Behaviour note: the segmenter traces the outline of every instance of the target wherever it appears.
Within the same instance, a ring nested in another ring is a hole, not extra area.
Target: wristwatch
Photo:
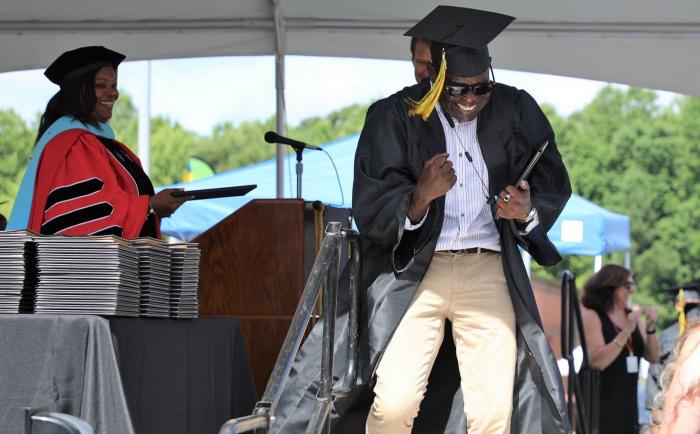
[[[533,203],[530,210],[523,219],[518,220],[519,223],[524,224],[528,224],[533,221],[537,213],[537,211]]]

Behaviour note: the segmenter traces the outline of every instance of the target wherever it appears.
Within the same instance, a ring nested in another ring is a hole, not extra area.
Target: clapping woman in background
[[[590,361],[593,368],[601,371],[600,398],[600,434],[631,434],[639,432],[637,401],[637,387],[640,356],[651,362],[657,362],[659,358],[659,347],[655,334],[656,309],[650,306],[644,310],[645,320],[641,318],[642,310],[629,308],[631,295],[637,289],[631,272],[624,267],[610,264],[605,266],[591,277],[585,284],[582,298],[584,326]]]

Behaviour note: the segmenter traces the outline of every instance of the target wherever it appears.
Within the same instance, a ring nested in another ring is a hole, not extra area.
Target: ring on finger
[[[506,202],[508,202],[510,200],[511,196],[509,193],[506,193],[503,197],[503,201]]]

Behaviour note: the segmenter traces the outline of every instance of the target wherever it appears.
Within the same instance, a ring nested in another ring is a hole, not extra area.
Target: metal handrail
[[[330,419],[328,416],[330,412],[332,395],[332,375],[334,348],[335,325],[337,301],[338,271],[338,267],[330,267],[326,276],[326,283],[325,287],[326,291],[323,298],[324,311],[323,334],[321,377],[319,389],[316,398],[316,404],[305,433],[312,434],[325,431],[330,434]],[[325,343],[330,343],[330,345],[325,345]]]
[[[60,432],[66,434],[94,434],[94,430],[90,424],[84,420],[75,416],[66,413],[43,411],[35,411],[30,407],[21,407],[24,413],[25,423],[25,434],[31,434],[34,432],[39,432],[43,433],[48,432]]]
[[[350,305],[348,324],[348,332],[347,353],[348,361],[343,384],[340,389],[333,390],[337,398],[344,397],[350,394],[356,383],[357,378],[358,342],[359,292],[361,285],[361,278],[362,274],[359,235],[356,231],[344,230],[344,237],[348,240],[351,250],[350,258],[351,264],[349,279]]]
[[[340,222],[330,222],[327,226],[324,239],[311,271],[282,347],[262,398],[257,404],[251,415],[227,421],[219,430],[219,434],[233,434],[256,430],[256,433],[266,433],[269,428],[294,360],[301,344],[302,338],[313,312],[313,308],[319,295],[322,282],[325,277],[324,296],[324,311],[321,383],[315,409],[306,431],[308,433],[320,433],[324,428],[330,433],[330,411],[336,395],[332,388],[332,374],[339,263],[341,239],[348,238],[352,249],[350,284],[351,303],[348,322],[349,332],[348,353],[349,358],[344,387],[340,393],[344,395],[350,393],[356,379],[357,339],[357,290],[359,286],[360,270],[359,243],[356,231],[342,229]]]
[[[577,433],[586,434],[596,432],[594,427],[590,426],[590,416],[584,404],[583,394],[575,368],[573,353],[574,341],[574,322],[575,322],[583,355],[583,367],[589,367],[587,347],[582,318],[575,282],[575,275],[569,270],[563,270],[562,275],[561,294],[562,298],[561,325],[561,347],[562,355],[567,361],[569,369],[567,395],[567,407],[568,413],[571,419],[574,401],[577,409]]]

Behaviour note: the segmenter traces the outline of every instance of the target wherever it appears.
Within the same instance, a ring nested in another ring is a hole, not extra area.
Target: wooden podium
[[[285,337],[308,275],[315,259],[318,227],[322,225],[321,231],[329,220],[342,221],[344,227],[349,226],[349,210],[325,207],[322,211],[301,200],[293,199],[253,200],[196,238],[202,253],[200,265],[199,298],[199,311],[201,316],[234,316],[239,319],[252,367],[259,395],[263,392]]]

